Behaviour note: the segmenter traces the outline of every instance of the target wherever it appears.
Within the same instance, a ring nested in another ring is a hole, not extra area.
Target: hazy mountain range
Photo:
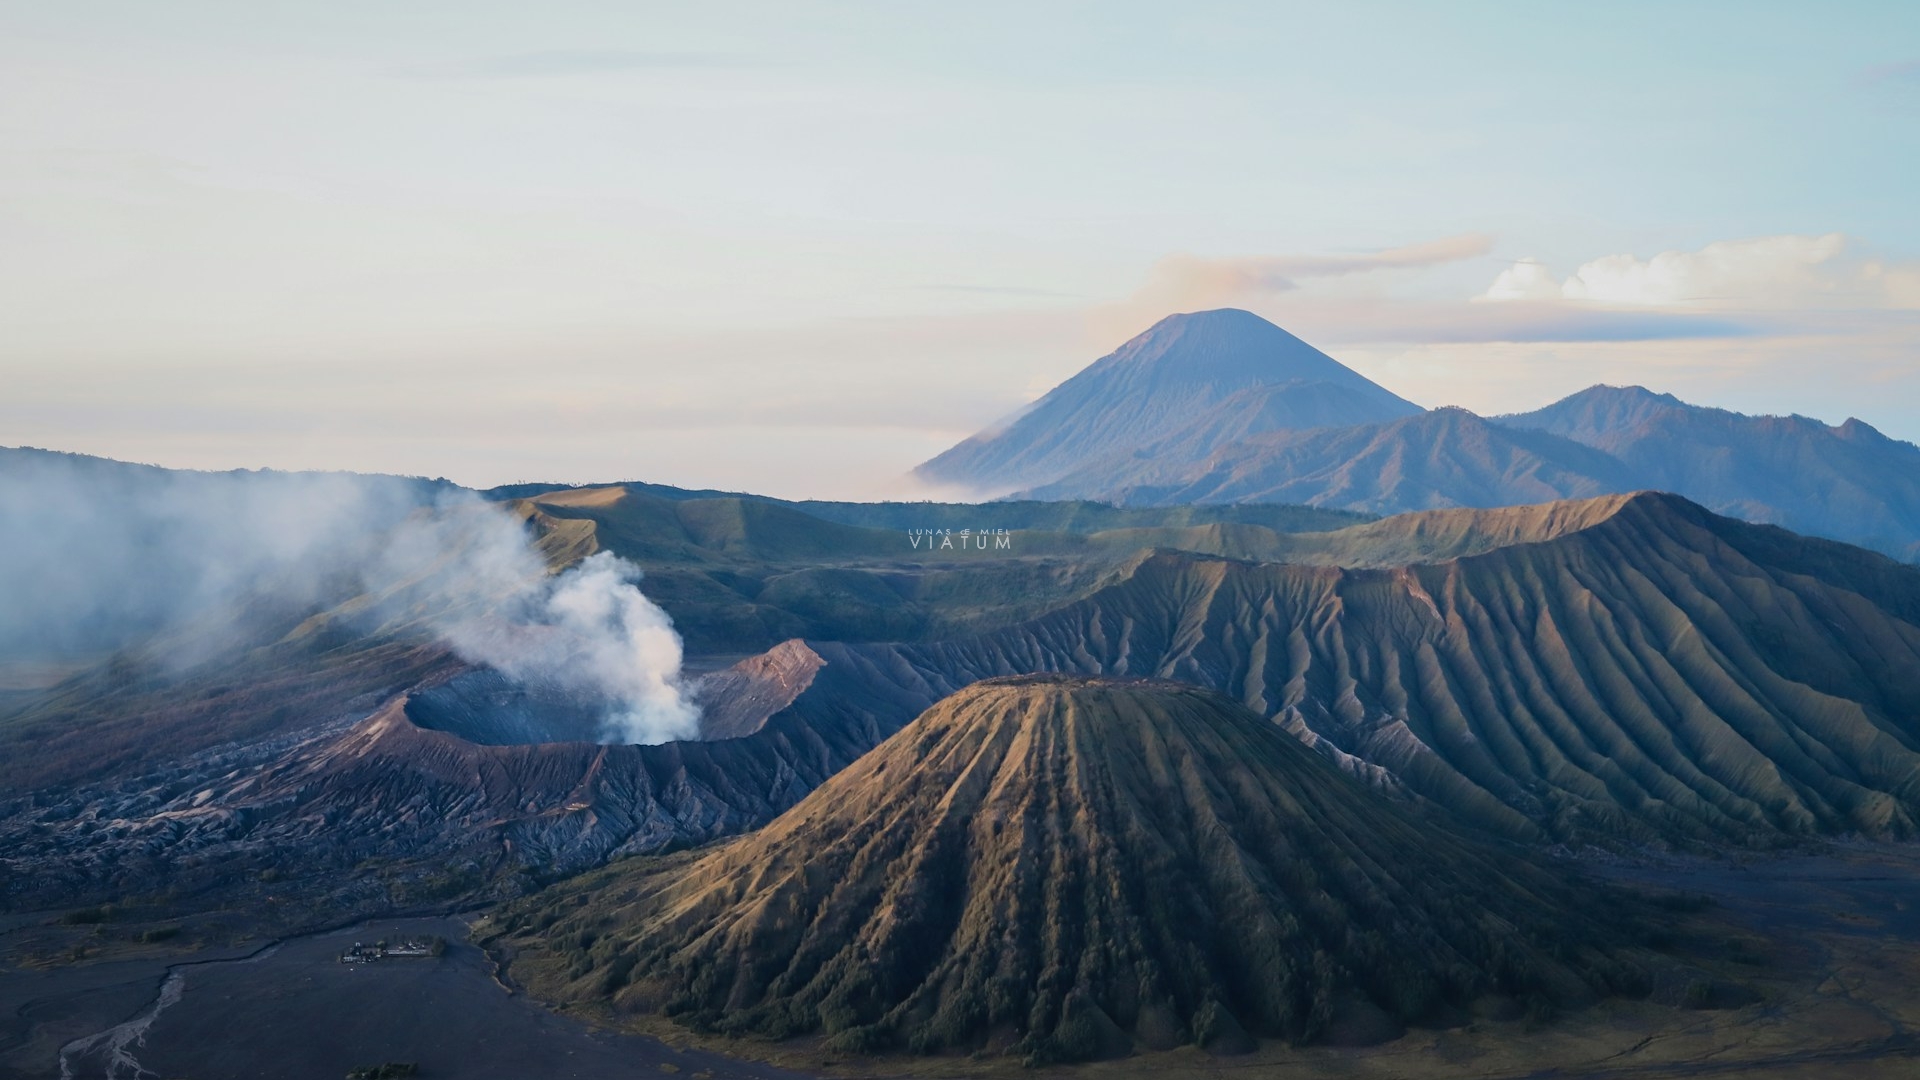
[[[1691,404],[1643,388],[1595,386],[1534,412],[1485,419],[1457,407],[1421,411],[1257,316],[1232,309],[1170,316],[1044,396],[1010,423],[982,432],[919,467],[924,479],[1032,499],[1089,499],[1129,506],[1277,502],[1388,514],[1421,509],[1515,505],[1649,489],[1676,492],[1720,513],[1855,543],[1911,560],[1920,554],[1920,450],[1853,418],[1835,427],[1802,416],[1751,416]]]

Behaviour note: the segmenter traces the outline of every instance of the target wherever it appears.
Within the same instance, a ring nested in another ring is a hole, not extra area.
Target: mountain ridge
[[[1676,495],[1646,493],[1598,501],[1551,528],[1513,529],[1514,543],[1443,560],[1372,569],[1249,562],[1163,552],[1142,561],[1128,578],[1039,619],[967,638],[910,645],[839,646],[822,654],[896,695],[875,714],[923,705],[980,678],[1032,670],[1177,679],[1227,692],[1350,770],[1495,833],[1528,842],[1771,846],[1798,837],[1855,833],[1896,839],[1920,834],[1920,695],[1901,672],[1920,662],[1920,571],[1858,548],[1720,517]]]

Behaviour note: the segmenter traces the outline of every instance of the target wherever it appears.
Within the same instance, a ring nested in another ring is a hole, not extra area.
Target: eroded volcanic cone
[[[945,699],[761,831],[704,854],[627,864],[546,892],[504,916],[518,932],[516,969],[545,995],[576,1000],[610,997],[622,1009],[662,1011],[698,1028],[782,1036],[822,1031],[843,1049],[996,1050],[1043,1061],[1093,1058],[1190,1042],[1225,1050],[1255,1034],[1298,1040],[1379,1037],[1487,994],[1558,1003],[1634,986],[1639,970],[1606,950],[1611,917],[1548,871],[1428,826],[1350,780],[1280,729],[1221,695],[1178,684],[1026,675],[979,683]]]

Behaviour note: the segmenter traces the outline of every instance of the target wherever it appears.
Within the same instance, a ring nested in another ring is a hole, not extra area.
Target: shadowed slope
[[[1720,518],[1676,496],[1646,494],[1459,518],[1490,523],[1511,516],[1516,544],[1443,562],[1373,570],[1249,563],[1165,554],[1144,561],[1127,580],[1036,621],[948,643],[823,649],[827,661],[925,704],[977,679],[1032,670],[1163,677],[1219,688],[1288,727],[1361,775],[1423,795],[1481,825],[1524,840],[1766,842],[1783,835],[1860,833],[1908,838],[1920,827],[1920,611],[1920,572],[1858,549]],[[1377,546],[1449,521],[1448,515],[1414,515],[1366,526]]]
[[[1563,1001],[1633,984],[1638,973],[1595,945],[1598,906],[1543,870],[1437,832],[1342,776],[1297,742],[1229,699],[1190,686],[1026,676],[978,684],[942,702],[761,831],[686,865],[639,864],[532,899],[506,921],[544,927],[519,937],[517,969],[543,992],[573,999],[612,995],[626,1008],[659,1008],[696,1026],[780,1036],[823,1029],[848,1048],[1002,1049],[1040,1060],[1081,1059],[1191,1042],[1223,1048],[1253,1032],[1306,1042],[1330,1033],[1386,1038],[1398,1025],[1490,991]]]
[[[1203,455],[1175,453],[1096,461],[1058,481],[1023,493],[1032,498],[1095,497],[1141,506],[1191,503],[1282,502],[1390,513],[1448,507],[1494,507],[1597,495],[1636,488],[1620,462],[1595,449],[1544,432],[1501,427],[1459,408],[1443,408],[1383,423],[1308,431],[1269,431],[1221,446]]]
[[[1546,431],[1599,449],[1612,450],[1615,439],[1668,411],[1697,409],[1670,394],[1657,393],[1640,386],[1613,387],[1602,384],[1591,387],[1534,411],[1493,417],[1492,422],[1505,426]]]

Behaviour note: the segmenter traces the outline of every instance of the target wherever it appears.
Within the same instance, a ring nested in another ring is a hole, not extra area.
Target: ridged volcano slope
[[[761,831],[694,861],[630,864],[530,899],[504,917],[518,932],[515,971],[541,991],[567,1000],[612,997],[621,1008],[665,1011],[696,1027],[779,1036],[823,1030],[848,1049],[996,1050],[1043,1060],[1082,1059],[1194,1042],[1222,1049],[1252,1033],[1305,1041],[1358,1025],[1383,1038],[1405,1023],[1490,993],[1563,1001],[1634,986],[1641,973],[1606,950],[1598,901],[1543,869],[1438,831],[1344,776],[1292,737],[1223,695],[1179,684],[1042,676],[985,681],[942,701]]]
[[[1920,571],[1856,548],[1721,518],[1673,495],[1643,494],[1524,512],[1534,526],[1510,530],[1519,543],[1443,562],[1367,570],[1239,562],[1165,553],[1143,562],[1128,579],[1055,613],[1005,630],[942,644],[821,647],[839,689],[856,673],[910,711],[978,678],[1037,671],[1174,678],[1226,691],[1365,776],[1421,794],[1484,827],[1530,841],[1768,843],[1784,835],[1861,833],[1898,839],[1920,834],[1920,593]],[[1393,547],[1393,532],[1443,526],[1450,518],[1414,514],[1371,525],[1369,547]]]

